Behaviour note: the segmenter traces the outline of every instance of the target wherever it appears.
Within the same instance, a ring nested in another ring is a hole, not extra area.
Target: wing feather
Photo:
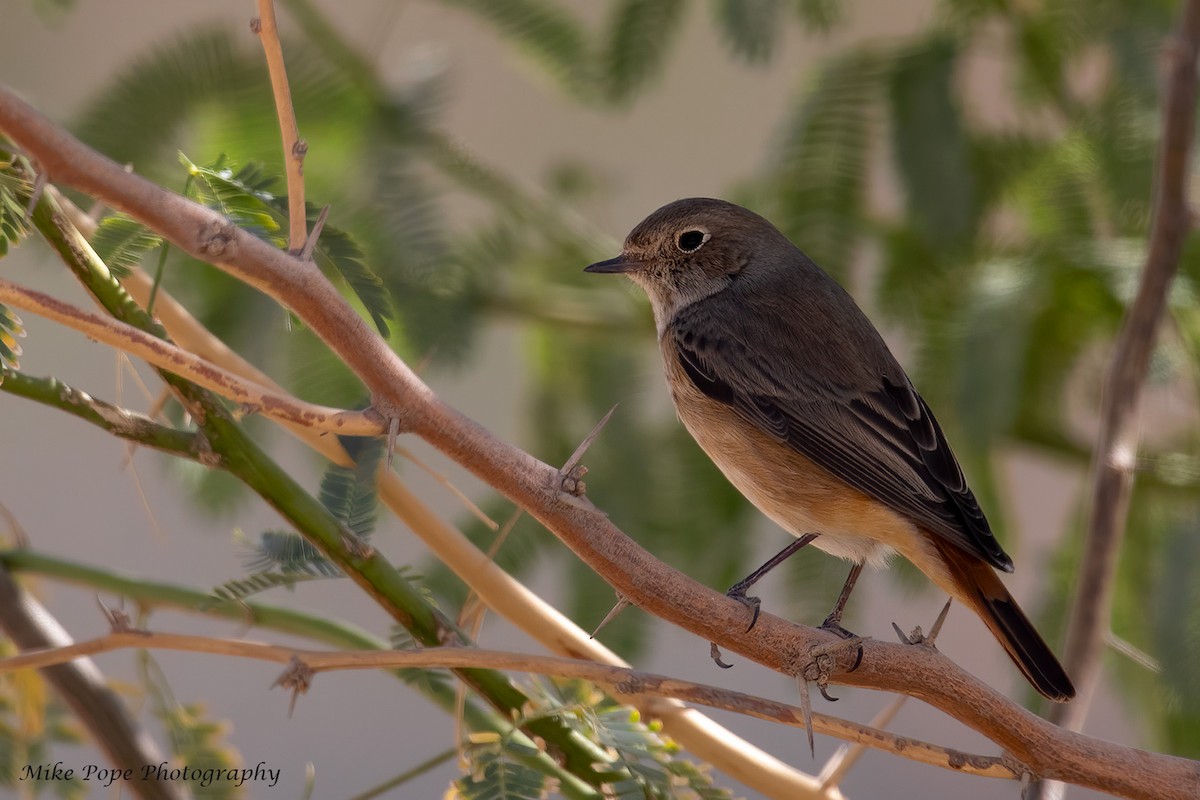
[[[687,378],[707,397],[733,407],[742,417],[773,438],[788,445],[850,485],[966,551],[1007,572],[1013,565],[995,538],[933,414],[866,319],[861,319],[870,335],[852,339],[824,336],[812,330],[801,313],[778,313],[779,297],[768,309],[744,309],[736,321],[713,325],[705,300],[683,309],[666,329]],[[875,348],[869,359],[854,348]],[[759,315],[753,324],[747,315],[765,310],[768,316]],[[851,313],[862,314],[846,295]],[[822,364],[804,363],[804,359],[826,359]],[[872,371],[870,365],[882,363],[883,368]]]

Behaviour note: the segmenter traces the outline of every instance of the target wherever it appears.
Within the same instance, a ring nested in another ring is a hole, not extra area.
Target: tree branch
[[[216,598],[212,593],[171,584],[132,578],[25,549],[0,551],[0,569],[46,576],[132,600],[141,609],[165,607],[316,640],[333,647],[362,650],[391,650],[390,644],[349,623],[325,618],[287,608],[251,601],[233,601]],[[545,753],[536,751],[535,743],[497,713],[469,697],[461,710],[473,731],[493,731],[527,745],[514,751],[514,756],[532,768],[567,781],[573,779]],[[395,676],[422,693],[433,703],[450,714],[456,711],[457,699],[454,686],[438,681],[411,682],[411,674],[394,671]],[[66,642],[48,639],[28,647],[52,647]],[[141,763],[158,763],[159,758]]]
[[[47,170],[53,179],[69,184],[142,221],[190,254],[214,264],[273,297],[298,314],[373,391],[377,410],[401,421],[403,429],[419,435],[538,518],[621,594],[654,614],[784,674],[799,675],[814,664],[813,648],[840,643],[835,636],[763,613],[752,633],[745,631],[745,607],[661,563],[623,534],[589,501],[562,493],[558,471],[499,439],[440,400],[361,320],[313,265],[300,261],[241,230],[220,216],[121,169],[45,119],[7,89],[0,89],[0,129]],[[989,737],[1036,773],[1132,797],[1189,798],[1200,792],[1200,763],[1145,752],[1061,730],[1026,711],[973,678],[935,651],[868,640],[864,643],[862,662],[853,673],[854,653],[845,651],[822,661],[830,682],[901,692],[922,699]]]
[[[0,279],[0,302],[49,319],[146,361],[242,405],[244,409],[320,431],[349,435],[368,436],[381,434],[384,428],[379,419],[368,413],[331,408],[307,403],[289,395],[278,393],[240,378],[166,341],[110,317],[87,311],[40,292]]]
[[[1120,547],[1123,540],[1135,470],[1139,438],[1139,412],[1142,388],[1185,239],[1192,225],[1187,193],[1191,174],[1191,149],[1194,135],[1197,83],[1197,58],[1200,51],[1200,0],[1185,0],[1177,33],[1166,43],[1162,137],[1157,162],[1156,188],[1148,249],[1138,291],[1117,337],[1103,392],[1100,431],[1094,452],[1088,531],[1078,585],[1068,622],[1064,666],[1073,678],[1078,692],[1074,702],[1054,708],[1050,718],[1072,730],[1081,729],[1100,677],[1106,635],[1111,623],[1113,584]]]
[[[264,50],[281,133],[288,193],[289,217],[289,248],[293,254],[302,253],[308,237],[303,174],[303,163],[308,146],[299,134],[278,31],[273,0],[258,0],[259,17],[252,21],[252,30],[258,34]]]
[[[482,668],[521,672],[588,681],[628,696],[673,697],[795,727],[805,726],[801,708],[731,690],[635,670],[598,664],[589,661],[488,650],[473,647],[429,648],[413,651],[379,650],[328,652],[304,650],[238,639],[230,639],[140,631],[116,631],[92,640],[0,658],[0,674],[22,668],[41,668],[120,649],[144,648],[234,656],[290,665],[299,660],[303,669],[315,673],[356,669],[446,668],[451,669]],[[977,755],[916,740],[815,712],[811,721],[818,732],[948,770],[986,777],[1013,779],[1020,776],[1023,766],[1003,757]]]
[[[78,417],[119,437],[142,445],[195,460],[200,457],[201,448],[196,434],[159,424],[149,417],[95,398],[54,378],[38,378],[0,367],[0,390],[56,408]]]

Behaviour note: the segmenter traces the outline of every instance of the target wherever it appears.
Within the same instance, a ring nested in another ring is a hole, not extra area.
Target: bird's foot
[[[842,626],[837,618],[831,615],[819,627],[824,630],[834,634],[849,642],[854,641],[857,647],[857,654],[853,666],[846,672],[854,672],[861,664],[864,654],[861,642],[862,638]],[[821,693],[826,699],[834,701],[838,698],[831,697],[821,686]]]
[[[744,590],[737,587],[733,587],[727,592],[726,596],[739,602],[752,611],[752,618],[746,630],[747,633],[753,629],[756,624],[760,614],[761,608],[761,600],[759,597],[746,595]]]
[[[725,595],[736,600],[751,610],[752,618],[746,630],[747,633],[753,629],[759,617],[761,608],[761,601],[759,597],[746,595],[744,589],[740,585],[732,588]],[[710,656],[717,665],[725,670],[733,666],[723,661],[719,647],[713,642],[710,649]]]
[[[857,651],[853,664],[846,670],[847,674],[854,672],[861,664],[864,654],[862,645],[864,638],[850,633],[839,626],[835,630],[827,628],[825,624],[820,627],[842,636],[842,640],[814,647],[808,652],[812,659],[802,676],[816,683],[822,696],[830,702],[836,702],[838,698],[830,695],[827,689],[827,683],[837,664],[840,652],[854,647]]]

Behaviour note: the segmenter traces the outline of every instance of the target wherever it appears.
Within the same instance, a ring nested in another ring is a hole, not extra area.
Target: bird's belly
[[[677,406],[681,420],[698,443],[733,485],[766,515],[796,537],[808,533],[821,534],[812,544],[835,556],[877,567],[884,565],[897,549],[906,555],[921,536],[915,527],[897,513],[848,485],[790,447],[771,438],[737,416],[729,407],[704,398],[692,398]]]

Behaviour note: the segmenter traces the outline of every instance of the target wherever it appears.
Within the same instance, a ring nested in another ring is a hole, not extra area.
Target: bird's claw
[[[725,663],[722,659],[720,650],[717,644],[713,642],[710,647],[710,656],[716,664],[718,666],[723,669],[728,669],[732,667],[732,664]]]
[[[760,615],[761,607],[761,598],[754,596],[748,596],[742,591],[731,589],[726,596],[737,601],[748,608],[752,611],[752,618],[746,630],[748,634],[755,626]]]

